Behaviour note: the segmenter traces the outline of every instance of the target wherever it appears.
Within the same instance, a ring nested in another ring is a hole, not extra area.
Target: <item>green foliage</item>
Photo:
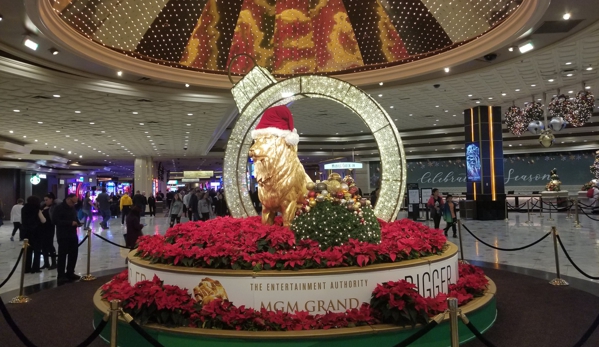
[[[327,201],[323,201],[316,204],[310,211],[297,216],[291,224],[291,230],[295,233],[298,244],[302,240],[307,239],[319,242],[321,249],[325,249],[334,246],[338,246],[346,243],[351,239],[372,243],[379,243],[381,239],[381,229],[376,217],[372,208],[368,207],[362,207],[362,216],[340,205]],[[360,223],[362,218],[365,223]]]

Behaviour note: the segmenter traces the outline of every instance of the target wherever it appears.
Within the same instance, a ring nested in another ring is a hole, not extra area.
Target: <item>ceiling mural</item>
[[[432,0],[203,0],[45,0],[50,2],[61,19],[80,34],[99,44],[129,56],[163,65],[222,74],[226,72],[232,57],[243,52],[254,57],[258,63],[279,77],[303,74],[338,74],[403,64],[447,51],[479,37],[496,27],[512,14],[524,0],[454,0],[450,2]],[[235,60],[231,70],[236,73],[246,73],[253,64],[246,58]]]

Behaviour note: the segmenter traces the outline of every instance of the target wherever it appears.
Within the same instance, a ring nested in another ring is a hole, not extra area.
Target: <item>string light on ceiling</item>
[[[167,66],[211,72],[223,73],[234,55],[246,53],[256,57],[258,64],[278,77],[306,74],[328,74],[375,69],[406,63],[435,55],[477,39],[503,22],[518,9],[522,0],[473,0],[448,6],[442,1],[423,0],[406,2],[397,0],[375,1],[332,0],[326,1],[297,0],[293,1],[242,1],[238,0],[204,1],[162,0],[158,1],[102,0],[79,2],[74,6],[65,6],[62,1],[48,0],[60,18],[80,34],[102,46],[131,57]],[[247,59],[239,59],[232,66],[232,72],[246,74],[252,66]]]

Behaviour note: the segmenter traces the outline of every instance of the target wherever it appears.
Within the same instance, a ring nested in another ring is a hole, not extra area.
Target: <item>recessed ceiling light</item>
[[[476,104],[480,104],[480,101],[476,101]]]
[[[554,79],[549,79],[548,82],[554,82]]]
[[[67,136],[67,138],[71,136],[69,135],[65,135],[66,138]]]
[[[185,86],[185,87],[189,87],[190,85],[186,83]]]
[[[472,97],[473,95],[472,94],[468,94],[468,97]]]
[[[503,93],[500,95],[505,96],[507,95],[507,93]]]
[[[27,35],[24,40],[23,42],[25,46],[33,50],[37,50],[39,44],[34,41],[33,41],[31,37]]]
[[[436,126],[438,124],[433,124],[433,126]]]
[[[530,51],[534,49],[534,44],[533,46],[532,41],[528,41],[518,46],[519,50],[521,53],[525,53]]]
[[[414,116],[412,115],[414,114],[409,114],[410,117]]]
[[[390,106],[391,109],[395,108],[393,107],[395,106]]]
[[[52,96],[55,98],[60,98],[60,95],[56,94]]]
[[[573,75],[572,73],[569,73],[565,76],[570,77],[574,76]]]
[[[572,91],[568,91],[569,94],[570,92],[570,94],[574,92]]]
[[[139,125],[143,126],[145,124],[143,123],[139,123]]]
[[[514,47],[509,47],[508,50],[509,52],[513,52],[514,51]]]
[[[132,114],[137,115],[139,113],[137,112],[132,112]]]
[[[92,125],[96,124],[93,122],[88,123],[91,125]]]
[[[50,48],[49,51],[50,51],[52,55],[58,55],[59,53],[59,51],[58,50],[54,48]]]
[[[186,126],[191,126],[191,124],[186,124]]]
[[[456,117],[455,113],[453,116],[454,117]]]
[[[57,133],[60,133],[60,130],[56,130]]]
[[[590,67],[590,66],[585,69],[588,71],[594,70],[593,69],[593,67]]]
[[[39,124],[43,124],[43,122],[41,121],[36,122]]]
[[[380,97],[381,97],[384,95],[382,94],[377,95]]]
[[[536,84],[531,84],[531,87],[536,87]]]
[[[13,110],[13,111],[18,113],[19,112],[21,111],[17,109]]]
[[[487,98],[490,100],[491,100],[494,98],[492,97]]]
[[[120,76],[122,76],[123,72],[122,74],[122,71],[117,71],[117,75]]]
[[[38,140],[36,139],[33,141],[38,142]]]
[[[565,20],[569,20],[571,18],[571,14],[570,13],[566,13],[563,15],[563,19]]]
[[[193,116],[193,113],[189,113],[186,115],[190,116]]]
[[[519,92],[521,90],[519,89],[515,89],[516,92]]]
[[[443,69],[445,70],[444,71],[447,73],[451,70],[449,69],[451,68],[447,67]]]
[[[10,132],[12,135],[13,131],[14,130],[9,130],[9,134]]]
[[[77,111],[79,110],[75,111],[75,113],[80,114],[81,112],[82,111]]]
[[[512,144],[509,144],[509,147],[512,147]]]
[[[384,86],[382,85],[385,83],[381,82],[379,84],[380,86]]]
[[[82,155],[79,155],[79,158],[82,158]]]
[[[437,108],[439,108],[439,105],[434,106]]]
[[[591,86],[586,86],[585,89],[591,89]]]

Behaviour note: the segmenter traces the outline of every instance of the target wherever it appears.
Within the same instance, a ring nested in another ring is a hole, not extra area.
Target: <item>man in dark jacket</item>
[[[140,208],[141,214],[143,217],[143,213],[145,210],[145,206],[147,203],[147,199],[141,194],[139,190],[138,189],[132,199],[133,206],[136,206]]]
[[[196,194],[196,189],[194,189],[188,194],[192,194],[189,201],[188,211],[191,213],[191,220],[195,221],[199,220],[198,207],[198,202],[199,200]]]
[[[67,196],[63,202],[55,207],[52,214],[52,221],[56,226],[56,230],[58,246],[58,276],[57,280],[60,285],[68,281],[75,281],[81,278],[74,273],[78,255],[78,245],[77,228],[79,225],[77,213],[74,207],[77,202],[77,195],[72,193]]]

